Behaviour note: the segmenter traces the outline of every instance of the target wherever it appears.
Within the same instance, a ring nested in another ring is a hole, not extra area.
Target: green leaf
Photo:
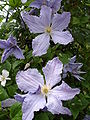
[[[13,63],[13,68],[12,66],[13,70],[21,64],[23,63],[23,60],[18,60]]]
[[[11,69],[11,65],[9,61],[5,61],[7,62],[4,64],[3,64],[2,68],[7,70],[8,71],[12,70]]]
[[[21,112],[20,114],[21,108],[21,104],[17,102],[18,103],[16,103],[13,105],[12,106],[10,109],[10,118],[15,120],[19,120],[20,119],[16,119],[16,115],[19,116],[19,112],[21,117]]]
[[[20,110],[15,116],[15,117],[10,120],[22,120],[22,111]]]
[[[0,101],[4,100],[8,98],[8,95],[5,89],[1,86],[0,87]]]
[[[16,84],[12,85],[7,87],[8,94],[11,98],[12,97],[14,96],[16,91],[18,88]]]
[[[17,7],[21,4],[21,0],[9,0],[9,5],[13,7]]]
[[[80,22],[80,20],[78,18],[74,17],[73,18],[72,24],[79,24]]]
[[[45,113],[42,113],[38,114],[35,118],[35,120],[49,120],[48,115]]]

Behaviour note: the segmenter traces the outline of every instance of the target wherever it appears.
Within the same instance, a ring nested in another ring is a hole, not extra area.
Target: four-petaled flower
[[[49,111],[53,114],[57,114],[61,113],[62,114],[66,114],[71,115],[71,114],[70,110],[62,105],[62,100],[64,100],[64,101],[72,99],[77,94],[79,94],[80,90],[77,88],[73,89],[70,87],[69,87],[63,80],[61,85],[55,86],[56,84],[60,82],[61,78],[61,76],[63,65],[59,59],[60,58],[56,57],[49,61],[48,62],[44,68],[42,69],[45,76],[45,81],[43,77],[40,73],[39,73],[37,69],[29,69],[25,71],[19,71],[16,77],[16,81],[18,86],[21,91],[28,92],[28,93],[24,95],[20,95],[18,94],[15,96],[16,100],[21,101],[22,103],[22,109],[23,113],[22,120],[32,120],[34,116],[34,111],[39,111],[40,109],[44,109],[46,107],[48,111]]]
[[[54,14],[54,17],[52,17],[52,9],[46,6],[42,6],[40,13],[40,17],[35,16],[31,15],[28,14],[30,13],[24,12],[21,13],[23,19],[29,28],[30,31],[34,33],[42,33],[42,34],[37,36],[32,42],[33,54],[35,56],[40,56],[47,53],[47,50],[50,44],[49,41],[50,43],[50,38],[51,36],[52,40],[55,44],[59,43],[60,44],[66,45],[71,42],[73,41],[73,40],[72,36],[68,30],[64,30],[67,28],[70,21],[70,12],[64,12],[61,14]]]
[[[4,52],[2,56],[1,60],[2,64],[9,56],[13,54],[17,59],[24,59],[24,56],[21,49],[18,47],[16,40],[13,36],[11,36],[7,39],[9,40],[0,40],[0,48],[5,50],[4,51]]]
[[[69,63],[64,65],[63,72],[63,78],[66,78],[68,74],[69,71],[73,77],[74,76],[76,79],[80,80],[85,78],[82,77],[80,75],[79,77],[80,73],[86,73],[81,71],[80,72],[80,68],[81,68],[83,64],[81,63],[75,63],[76,59],[76,56],[72,57],[69,61]]]
[[[11,80],[11,78],[8,78],[9,74],[9,72],[8,71],[4,69],[3,71],[2,69],[2,75],[0,75],[0,81],[2,86],[5,86],[6,82],[6,80]]]
[[[52,13],[55,13],[60,9],[61,3],[62,0],[35,0],[35,1],[31,3],[29,7],[39,8],[37,9],[41,8],[42,5],[45,5],[51,8],[52,9]]]

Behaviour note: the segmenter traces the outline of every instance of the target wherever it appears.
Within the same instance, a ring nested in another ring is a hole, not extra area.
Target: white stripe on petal
[[[45,34],[38,35],[35,39],[34,38],[32,42],[33,54],[35,56],[40,56],[47,53],[47,50],[50,44],[49,42],[50,40],[50,36],[49,35],[44,33]]]
[[[65,107],[62,106],[62,104],[61,100],[57,99],[55,96],[49,95],[48,97],[46,106],[48,111],[49,111],[53,114],[61,114],[59,113],[64,114],[72,115],[71,114],[71,113],[69,109]]]
[[[31,95],[30,93],[25,99],[23,103],[22,109],[23,113],[22,120],[32,120],[34,117],[34,113],[35,111],[39,111],[39,110],[44,108],[46,104],[46,101],[44,96],[40,94],[41,95],[33,94]]]
[[[51,35],[52,39],[55,44],[59,43],[60,44],[66,45],[74,40],[73,39],[73,38],[69,31],[62,32],[56,31],[52,31]]]
[[[64,12],[61,14],[55,14],[52,21],[52,29],[55,31],[62,31],[67,28],[70,21],[71,14],[69,13],[71,12]]]
[[[69,100],[74,98],[75,96],[76,95],[80,93],[80,89],[76,88],[72,88],[67,84],[63,81],[61,85],[57,86],[51,90],[51,94],[55,96],[57,97],[55,98],[59,98],[61,100]]]
[[[61,78],[61,75],[60,74],[62,73],[63,65],[61,61],[60,61],[58,57],[55,58],[49,61],[48,62],[44,68],[43,66],[43,72],[45,76],[46,84],[46,85],[50,85],[52,87],[59,82],[60,82]]]
[[[25,71],[21,71],[17,73],[16,77],[16,81],[19,88],[20,89],[25,92],[29,91],[30,92],[35,92],[38,88],[39,86],[43,86],[44,85],[44,81],[43,76],[39,73],[37,69],[29,69]]]

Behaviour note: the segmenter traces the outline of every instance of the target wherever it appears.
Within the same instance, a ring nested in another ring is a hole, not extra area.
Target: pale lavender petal
[[[14,96],[16,101],[19,102],[23,103],[25,98],[26,98],[27,94],[22,95],[20,94],[15,93],[17,94],[15,95]]]
[[[52,25],[52,29],[55,31],[61,31],[67,28],[69,23],[70,23],[70,20],[71,16],[70,12],[64,12],[61,14],[55,14],[54,18],[53,16]]]
[[[17,46],[17,47],[14,48],[13,55],[18,59],[25,59],[23,53],[21,49]]]
[[[60,74],[62,73],[63,65],[61,61],[60,61],[58,57],[54,58],[52,60],[48,61],[48,62],[44,68],[43,66],[43,72],[45,76],[46,83],[48,86],[49,84],[51,88],[52,87],[59,82],[60,82],[61,78],[61,75]]]
[[[84,78],[78,75],[71,74],[73,75],[71,76],[73,76],[80,81],[82,80],[86,80]]]
[[[49,1],[48,2],[48,6],[52,8],[53,13],[55,13],[60,9],[61,3],[62,0],[51,0]]]
[[[61,32],[57,31],[53,31],[51,34],[52,39],[55,44],[59,43],[60,44],[66,45],[74,40],[73,39],[73,38],[69,31]]]
[[[40,16],[40,17],[45,27],[46,27],[50,26],[52,14],[52,9],[51,8],[44,5],[41,7]]]
[[[83,120],[90,120],[90,115],[85,115],[85,116]]]
[[[50,44],[49,42],[50,40],[50,36],[49,35],[44,33],[45,34],[38,35],[35,39],[34,38],[32,42],[33,54],[35,56],[40,56],[44,54],[46,54]]]
[[[7,48],[7,44],[6,40],[0,40],[0,48],[3,49]]]
[[[29,7],[39,8],[38,9],[42,6],[43,1],[48,1],[46,0],[35,0],[35,1],[31,3]]]
[[[51,90],[51,94],[55,96],[55,97],[60,99],[61,100],[69,100],[75,97],[75,95],[79,94],[80,93],[80,89],[76,88],[72,88],[67,84],[63,81],[61,85],[57,86]]]
[[[11,107],[13,104],[17,102],[15,99],[8,98],[8,99],[1,101],[1,107],[3,108],[7,107]]]
[[[69,63],[74,63],[76,60],[76,55],[74,56],[70,59]]]
[[[46,106],[48,111],[49,111],[53,114],[61,114],[59,113],[64,114],[72,115],[71,114],[71,113],[69,109],[65,107],[62,106],[62,104],[61,100],[57,99],[55,96],[49,95],[48,97]]]
[[[16,81],[19,88],[20,90],[21,88],[21,91],[27,92],[28,91],[33,93],[37,90],[39,86],[43,86],[44,84],[43,76],[39,73],[37,69],[28,69],[25,71],[21,71],[17,73],[16,77]]]
[[[2,64],[11,54],[12,56],[12,54],[14,50],[13,48],[7,48],[9,49],[5,49],[2,56],[1,61]]]
[[[30,95],[30,93],[25,99],[23,103],[22,110],[23,113],[22,120],[32,120],[34,117],[34,113],[35,111],[39,111],[39,110],[44,108],[46,103],[45,97],[43,95],[39,94],[39,95],[34,94]]]
[[[40,17],[29,15],[29,13],[27,12],[22,12],[21,15],[24,21],[27,25],[28,26],[30,31],[34,33],[43,33],[45,31],[45,27],[43,22],[40,18]]]
[[[15,38],[14,38],[11,34],[7,40],[7,44],[9,48],[10,47],[17,45],[17,42]]]

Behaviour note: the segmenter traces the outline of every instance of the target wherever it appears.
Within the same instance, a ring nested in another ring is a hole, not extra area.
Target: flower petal
[[[39,73],[37,69],[29,69],[25,71],[21,71],[17,73],[16,77],[16,81],[19,88],[20,89],[25,92],[29,91],[30,92],[34,93],[38,88],[40,86],[44,85],[44,83],[43,76]]]
[[[12,48],[7,48],[9,49],[5,49],[1,59],[1,63],[2,63],[11,55],[12,55],[14,49]]]
[[[1,49],[5,49],[7,47],[7,43],[6,40],[0,40],[0,47]]]
[[[52,8],[53,13],[55,13],[60,9],[61,3],[62,0],[50,0],[49,2],[48,0],[48,5],[51,9]]]
[[[67,28],[70,21],[71,16],[70,12],[64,12],[61,14],[55,14],[52,21],[52,29],[55,31],[61,31]]]
[[[50,36],[49,35],[44,33],[45,34],[38,35],[35,39],[34,38],[32,42],[33,54],[35,56],[40,56],[47,53],[47,50],[50,44],[49,42],[50,40]]]
[[[44,5],[41,7],[40,16],[41,20],[42,20],[45,27],[46,27],[50,26],[52,14],[52,9],[51,8]]]
[[[3,71],[2,69],[2,77],[3,75],[6,79],[9,75],[9,72],[8,71],[4,69]]]
[[[27,2],[27,0],[21,0],[22,4],[23,3]]]
[[[56,87],[51,90],[51,94],[55,96],[57,97],[55,98],[59,98],[61,100],[69,100],[75,97],[75,95],[79,94],[80,93],[80,89],[76,88],[72,88],[69,86],[63,81],[61,85]]]
[[[2,108],[9,107],[11,107],[14,103],[18,102],[14,99],[9,98],[7,99],[2,101],[1,104]]]
[[[44,0],[35,0],[35,1],[31,3],[29,7],[39,8],[38,9],[42,6],[43,1],[46,1]]]
[[[17,47],[14,48],[13,55],[18,59],[25,59],[25,58],[21,49],[17,46]]]
[[[46,84],[51,86],[52,87],[59,82],[60,82],[61,78],[61,75],[60,74],[62,73],[63,65],[61,61],[60,61],[58,57],[54,58],[52,60],[48,61],[48,62],[44,68],[43,66],[43,72],[45,76]]]
[[[74,63],[76,60],[76,55],[72,57],[69,61],[69,63]]]
[[[5,87],[6,81],[7,80],[3,80],[2,82],[1,80],[1,84],[4,88]]]
[[[2,81],[2,77],[4,76],[0,75],[0,81]]]
[[[8,47],[11,47],[13,44],[13,46],[17,45],[17,42],[15,38],[14,38],[11,34],[7,40]]]
[[[14,96],[16,101],[23,103],[25,98],[26,98],[27,94],[22,95],[20,94],[15,93],[17,94],[15,95]]]
[[[44,108],[46,103],[45,97],[40,94],[40,95],[33,94],[29,94],[25,99],[23,103],[22,109],[23,113],[22,120],[32,120],[34,117],[34,113],[35,111],[39,111],[39,110]]]
[[[43,22],[40,17],[29,15],[29,13],[27,12],[22,12],[21,15],[24,21],[27,25],[28,26],[30,31],[34,33],[43,33],[45,29],[44,23]]]
[[[59,113],[64,114],[72,115],[71,114],[71,113],[69,109],[65,107],[62,106],[62,104],[61,100],[60,100],[56,98],[54,97],[56,96],[49,95],[48,97],[46,106],[48,111],[49,111],[53,114],[61,114]]]
[[[73,38],[69,31],[61,32],[57,31],[53,31],[51,34],[52,39],[56,45],[57,43],[61,44],[66,45],[74,40],[73,39]]]

